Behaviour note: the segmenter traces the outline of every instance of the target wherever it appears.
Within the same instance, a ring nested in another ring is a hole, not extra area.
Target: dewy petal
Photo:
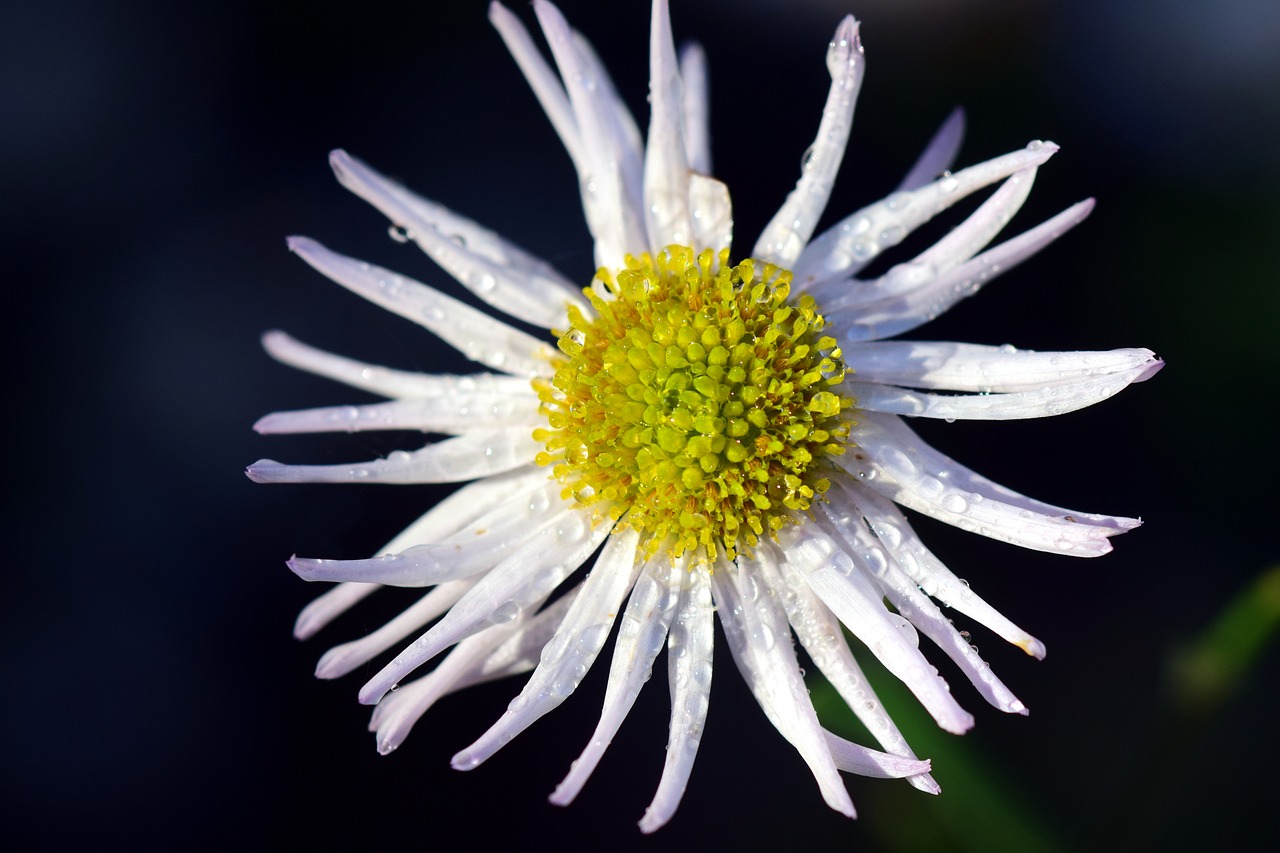
[[[287,365],[378,395],[395,398],[424,398],[446,396],[476,384],[492,374],[479,374],[468,377],[422,374],[373,365],[336,355],[305,344],[280,331],[269,331],[262,336],[262,345],[273,358]]]
[[[709,85],[705,50],[698,43],[687,43],[681,49],[679,59],[683,93],[682,106],[683,110],[685,150],[689,168],[696,173],[709,176],[712,172],[709,112]]]
[[[927,594],[953,609],[973,619],[1004,639],[1038,659],[1044,659],[1045,645],[1018,626],[973,592],[968,583],[955,575],[927,548],[892,501],[845,478],[839,478],[838,483],[865,518],[872,531],[910,578]]]
[[[858,403],[860,409],[892,414],[945,419],[1000,420],[1044,417],[1062,414],[1084,408],[1111,397],[1133,382],[1147,378],[1158,365],[1145,365],[1122,372],[1087,378],[1070,385],[1061,385],[1033,390],[981,395],[941,395],[870,383],[852,382],[845,386]]]
[[[538,604],[583,563],[608,535],[612,525],[594,520],[587,510],[577,510],[553,528],[541,530],[533,542],[492,569],[435,625],[401,652],[361,689],[359,697],[362,704],[375,704],[407,674],[448,647],[492,624],[499,624]]]
[[[781,597],[789,622],[810,658],[858,718],[884,748],[894,754],[914,760],[916,756],[877,696],[852,654],[837,619],[790,564],[778,558],[772,546],[761,546],[757,552],[757,562],[773,588],[787,590]],[[934,794],[940,791],[938,784],[926,773],[907,780],[916,788]]]
[[[305,580],[373,581],[402,587],[423,587],[471,576],[488,570],[519,550],[540,531],[560,523],[565,515],[574,511],[573,507],[558,497],[562,484],[552,481],[526,495],[513,495],[456,532],[438,540],[365,560],[328,560],[295,557],[289,561],[289,568]]]
[[[652,833],[667,823],[675,813],[687,785],[704,730],[713,673],[714,611],[708,572],[700,570],[683,572],[679,603],[668,641],[668,662],[671,708],[668,740],[663,770],[656,793],[638,825],[643,833]]]
[[[807,244],[826,205],[846,147],[865,65],[862,48],[858,35],[858,24],[852,16],[846,16],[839,25],[828,48],[827,63],[832,82],[815,141],[805,153],[800,180],[758,239],[751,257],[770,261],[788,269],[792,268]]]
[[[1146,379],[1160,362],[1151,350],[1135,348],[1088,352],[1042,352],[1002,347],[949,342],[900,341],[877,341],[851,344],[843,348],[844,361],[858,381],[888,385],[989,394],[1037,390],[1076,383],[1092,377],[1110,376],[1144,368],[1148,372],[1135,381]]]
[[[301,483],[306,482],[415,484],[420,483],[461,482],[507,471],[531,463],[542,446],[524,429],[491,429],[475,431],[440,441],[413,452],[394,451],[386,458],[351,464],[323,465],[289,465],[266,459],[254,463],[245,470],[250,479],[260,483]]]
[[[650,95],[651,116],[644,165],[644,204],[650,248],[664,247],[671,244],[684,245],[691,243],[692,233],[689,200],[689,166],[686,159],[684,132],[684,107],[682,89],[666,0],[654,0],[652,4],[650,42]]]
[[[552,639],[543,649],[540,662],[518,697],[512,702],[502,718],[474,743],[454,756],[451,763],[455,769],[470,770],[486,760],[540,717],[556,707],[574,691],[592,664],[608,637],[621,602],[633,586],[642,566],[638,556],[639,532],[632,527],[612,535]]]
[[[956,107],[935,133],[922,153],[897,188],[898,191],[911,191],[923,186],[951,168],[962,144],[965,131],[965,114],[963,108]]]
[[[539,402],[529,383],[514,377],[499,377],[511,383],[493,383],[494,388],[475,392],[421,399],[396,400],[378,404],[328,407],[272,413],[255,422],[254,429],[261,434],[282,434],[384,430],[414,430],[433,433],[458,434],[477,429],[524,427],[532,428],[545,421],[538,411]]]
[[[1093,200],[1086,200],[1071,207],[1047,221],[982,253],[945,273],[924,281],[920,286],[892,297],[861,305],[847,317],[832,315],[833,324],[844,344],[899,335],[935,318],[963,299],[975,294],[994,277],[1011,269],[1046,246],[1086,218],[1093,208]]]
[[[829,807],[849,817],[854,817],[856,813],[827,745],[825,733],[818,721],[803,680],[791,641],[789,624],[775,599],[773,590],[765,588],[760,574],[751,560],[739,556],[735,567],[720,560],[711,576],[712,590],[726,639],[735,661],[765,714],[782,735],[795,747],[810,768]]]
[[[332,280],[374,303],[428,329],[472,360],[513,375],[530,377],[553,375],[551,360],[555,354],[551,347],[533,337],[417,281],[382,268],[332,252],[315,241],[301,237],[290,237],[288,246],[309,264]]]
[[[988,702],[997,708],[1008,713],[1027,714],[1026,707],[992,671],[928,597],[902,569],[862,522],[861,512],[837,490],[830,490],[831,501],[820,506],[819,521],[830,536],[844,543],[846,550],[860,555],[863,563],[874,570],[872,576],[890,604],[920,632],[925,634],[955,662]]]
[[[582,167],[579,173],[584,208],[589,228],[595,240],[596,265],[614,269],[621,268],[624,255],[647,249],[639,199],[629,197],[627,176],[642,173],[622,130],[626,121],[617,115],[626,108],[612,93],[612,85],[602,86],[598,66],[591,58],[584,58],[571,29],[557,8],[545,0],[535,0],[534,9],[552,52],[568,94],[578,128],[582,147]]]
[[[731,247],[733,232],[732,206],[728,186],[713,178],[698,174],[690,174],[690,200],[694,245],[703,246],[715,246],[726,250]]]
[[[561,596],[531,617],[525,615],[504,624],[492,626],[461,641],[433,671],[389,694],[375,706],[368,728],[377,733],[378,751],[386,755],[401,744],[419,718],[440,698],[475,684],[532,670],[541,649],[551,638],[580,591],[580,585]]]
[[[641,689],[650,676],[654,660],[666,642],[668,630],[680,599],[681,581],[687,570],[684,560],[675,565],[667,555],[657,555],[646,562],[633,588],[619,628],[600,720],[588,745],[573,764],[569,773],[549,798],[552,803],[563,806],[571,803],[591,775],[635,701]]]
[[[581,137],[569,98],[555,72],[546,62],[526,29],[516,16],[498,2],[492,2],[489,7],[489,20],[499,33],[561,140],[579,174],[585,174],[587,170]]]
[[[493,500],[514,494],[526,493],[547,479],[545,469],[530,466],[471,483],[459,489],[429,510],[376,553],[381,554],[393,553],[449,535],[483,514]],[[381,586],[377,584],[348,582],[340,584],[308,604],[299,615],[295,624],[294,636],[301,640],[312,636],[332,620]]]
[[[811,524],[804,527],[788,526],[779,531],[778,538],[785,560],[793,566],[818,597],[839,619],[920,701],[943,729],[959,735],[973,726],[973,719],[952,697],[946,682],[938,676],[917,648],[915,632],[906,620],[892,615],[882,604],[882,593],[848,553],[827,535]]]
[[[896,417],[863,411],[856,429],[858,448],[834,461],[865,484],[898,503],[965,530],[1032,549],[1085,557],[1099,556],[1112,550],[1107,538],[1139,525],[1135,519],[1076,513],[1029,500],[977,476],[928,447]],[[1011,497],[1017,502],[1007,502],[1001,497]]]
[[[341,184],[382,212],[427,254],[430,258],[478,297],[501,311],[528,323],[548,329],[562,325],[567,304],[583,308],[580,290],[547,264],[510,243],[498,235],[432,201],[411,192],[340,149],[330,154],[330,164]]]
[[[322,679],[335,679],[351,672],[448,610],[475,581],[469,579],[446,583],[430,591],[411,606],[383,625],[360,639],[335,646],[327,650],[316,665],[315,676]]]
[[[898,778],[917,778],[927,775],[931,768],[929,760],[921,760],[885,753],[856,744],[824,729],[826,743],[838,770],[867,777],[891,779]]]
[[[882,250],[898,243],[913,230],[973,192],[1021,170],[1041,165],[1059,149],[1054,143],[1032,142],[1026,148],[1004,155],[944,177],[916,190],[896,193],[845,218],[814,239],[792,267],[796,284],[807,291],[824,282],[848,278],[876,257]]]

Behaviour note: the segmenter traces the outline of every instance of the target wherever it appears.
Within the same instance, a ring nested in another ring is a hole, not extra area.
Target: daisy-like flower
[[[339,182],[374,206],[480,301],[558,337],[558,348],[426,285],[295,237],[289,247],[332,281],[430,330],[490,371],[463,376],[423,375],[351,361],[272,331],[264,346],[285,363],[391,399],[384,403],[271,414],[255,426],[262,434],[407,428],[452,436],[417,451],[352,465],[304,466],[261,461],[247,469],[255,482],[468,483],[367,560],[293,559],[288,566],[306,580],[339,582],[300,614],[295,633],[304,639],[383,585],[431,588],[418,602],[369,635],[324,654],[316,675],[335,679],[400,644],[403,648],[360,690],[382,753],[393,751],[434,701],[470,684],[533,670],[500,720],[452,759],[457,769],[473,769],[574,691],[619,621],[601,719],[551,801],[569,804],[595,769],[665,645],[672,702],[668,747],[659,788],[640,825],[647,833],[669,821],[686,786],[704,726],[712,678],[713,619],[718,616],[733,659],[770,721],[805,759],[830,807],[855,814],[839,772],[906,779],[929,793],[939,789],[874,696],[842,633],[846,628],[909,688],[943,729],[962,734],[974,722],[918,647],[920,633],[937,645],[989,703],[1008,713],[1027,711],[938,606],[949,606],[1039,659],[1045,646],[986,603],[925,547],[897,505],[1013,545],[1072,556],[1097,557],[1138,520],[1061,509],[1017,494],[956,463],[919,440],[903,417],[1003,419],[1058,415],[1103,400],[1162,366],[1148,349],[1052,353],[944,342],[882,340],[916,328],[1048,244],[1090,213],[1088,200],[993,248],[987,248],[1027,197],[1037,170],[1058,148],[1042,141],[956,173],[947,172],[963,134],[960,114],[948,119],[895,193],[813,236],[843,154],[865,65],[856,20],[845,17],[826,51],[831,90],[799,181],[744,260],[732,260],[730,191],[711,176],[706,71],[700,49],[674,50],[666,0],[652,4],[648,140],[641,135],[593,50],[548,1],[533,2],[558,75],[514,15],[495,2],[489,14],[568,151],[576,172],[599,271],[585,290],[493,232],[398,185],[340,150],[330,157]],[[969,217],[927,250],[875,277],[858,277],[869,261],[963,197],[999,181],[1001,185]],[[884,753],[848,742],[821,727],[808,696],[792,636],[884,748]],[[431,672],[409,680],[425,663],[447,652]]]

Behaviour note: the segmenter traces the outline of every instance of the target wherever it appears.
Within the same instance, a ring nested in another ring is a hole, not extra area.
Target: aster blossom
[[[550,799],[568,805],[587,781],[666,647],[672,707],[662,780],[640,826],[651,832],[671,819],[689,778],[709,707],[714,620],[718,617],[734,661],[771,723],[802,755],[832,809],[855,814],[839,772],[906,780],[928,793],[939,789],[868,685],[843,634],[846,629],[906,685],[944,730],[962,734],[974,721],[918,647],[925,634],[994,708],[1027,713],[938,605],[951,608],[1040,659],[1045,646],[985,602],[926,548],[898,506],[1010,544],[1070,556],[1097,557],[1138,520],[1056,508],[996,484],[927,446],[903,418],[1008,419],[1053,416],[1094,404],[1153,374],[1162,364],[1148,349],[1053,353],[945,342],[886,340],[922,325],[1085,219],[1091,199],[988,249],[1028,195],[1036,172],[1058,149],[1042,141],[951,174],[964,124],[959,112],[946,121],[895,192],[814,236],[845,149],[865,64],[856,21],[846,16],[826,50],[831,89],[798,183],[745,258],[733,261],[730,190],[712,177],[705,59],[696,45],[676,53],[666,0],[654,1],[650,37],[650,120],[645,140],[588,42],[545,0],[533,6],[555,63],[554,70],[515,15],[495,2],[489,15],[566,148],[577,174],[598,273],[585,289],[486,228],[393,182],[341,150],[330,156],[339,181],[378,210],[480,301],[555,336],[555,346],[426,285],[296,237],[290,249],[331,280],[433,332],[489,371],[462,376],[426,375],[362,363],[318,350],[277,331],[264,336],[267,351],[288,364],[388,398],[388,402],[270,414],[255,426],[262,433],[408,429],[451,436],[422,448],[355,465],[287,465],[264,459],[247,470],[257,482],[466,483],[367,560],[290,559],[289,567],[306,580],[338,582],[300,614],[294,633],[305,639],[382,586],[429,588],[420,600],[370,635],[328,650],[316,668],[319,678],[339,678],[398,645],[402,649],[361,689],[381,753],[391,752],[435,701],[468,685],[533,671],[500,720],[452,759],[457,769],[473,769],[574,691],[618,624],[601,717],[586,747]],[[856,745],[823,729],[809,700],[793,637],[884,749]],[[875,277],[858,277],[872,260],[958,200],[1000,182],[975,211],[925,251]],[[434,670],[410,680],[420,667],[444,653]]]

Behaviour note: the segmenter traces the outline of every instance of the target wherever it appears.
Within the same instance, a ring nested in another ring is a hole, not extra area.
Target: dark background
[[[464,369],[422,330],[360,302],[289,256],[282,238],[294,232],[440,285],[446,278],[415,249],[390,242],[382,217],[333,182],[324,158],[337,145],[523,245],[586,283],[593,264],[570,165],[478,2],[145,4],[140,2],[7,4],[0,39],[0,248],[7,299],[7,552],[1,620],[0,833],[33,850],[79,842],[361,849],[390,842],[489,849],[542,841],[556,848],[779,849],[826,844],[862,849],[1068,848],[1253,846],[1269,819],[1280,663],[1273,647],[1215,700],[1187,701],[1176,665],[1229,603],[1275,560],[1277,241],[1280,236],[1280,8],[1271,2],[869,2],[784,4],[676,1],[676,38],[700,38],[710,54],[715,170],[734,193],[738,253],[744,252],[795,180],[827,92],[824,47],[842,13],[859,15],[869,66],[850,147],[827,221],[886,194],[954,104],[969,109],[963,166],[1043,138],[1060,143],[1012,234],[1089,195],[1100,201],[1088,223],[916,336],[1045,349],[1155,348],[1169,363],[1162,375],[1090,410],[1047,421],[922,425],[932,443],[997,480],[1056,504],[1146,518],[1108,557],[1088,563],[1023,551],[920,522],[938,555],[1051,650],[1039,664],[974,625],[974,642],[1033,711],[1029,719],[1002,717],[950,672],[954,689],[979,722],[963,741],[934,734],[924,713],[891,684],[884,693],[946,791],[936,800],[887,782],[848,778],[861,818],[853,824],[826,810],[804,765],[758,711],[726,655],[719,659],[707,734],[681,811],[654,840],[634,829],[660,775],[667,714],[664,678],[650,685],[586,790],[569,810],[544,802],[592,732],[603,690],[603,662],[572,699],[474,773],[452,772],[447,760],[497,719],[519,683],[503,681],[441,702],[394,756],[379,758],[355,697],[361,675],[328,684],[309,675],[322,649],[370,630],[398,608],[388,592],[303,645],[289,638],[295,612],[316,594],[282,565],[291,552],[351,558],[371,552],[445,492],[431,487],[253,487],[240,470],[260,456],[299,462],[356,461],[422,443],[413,436],[256,437],[249,426],[269,410],[355,402],[355,393],[272,363],[258,348],[258,334],[276,326],[330,350],[410,369]],[[644,126],[648,9],[634,3],[565,2],[566,14],[596,45]]]

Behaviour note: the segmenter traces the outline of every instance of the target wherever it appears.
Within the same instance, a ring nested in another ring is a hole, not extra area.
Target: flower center
[[[563,496],[588,505],[606,501],[610,516],[645,533],[649,554],[664,548],[675,557],[701,547],[710,560],[721,551],[730,559],[793,520],[830,486],[819,463],[824,454],[842,454],[850,426],[840,414],[854,403],[832,391],[847,373],[834,338],[820,335],[825,323],[809,295],[789,303],[791,272],[751,258],[729,267],[727,250],[697,252],[684,246],[670,246],[656,256],[628,257],[616,276],[602,268],[586,294],[598,316],[590,320],[574,307],[557,345],[566,358],[558,359],[554,379],[534,381],[549,428],[533,433],[547,448],[536,458],[566,484]]]

